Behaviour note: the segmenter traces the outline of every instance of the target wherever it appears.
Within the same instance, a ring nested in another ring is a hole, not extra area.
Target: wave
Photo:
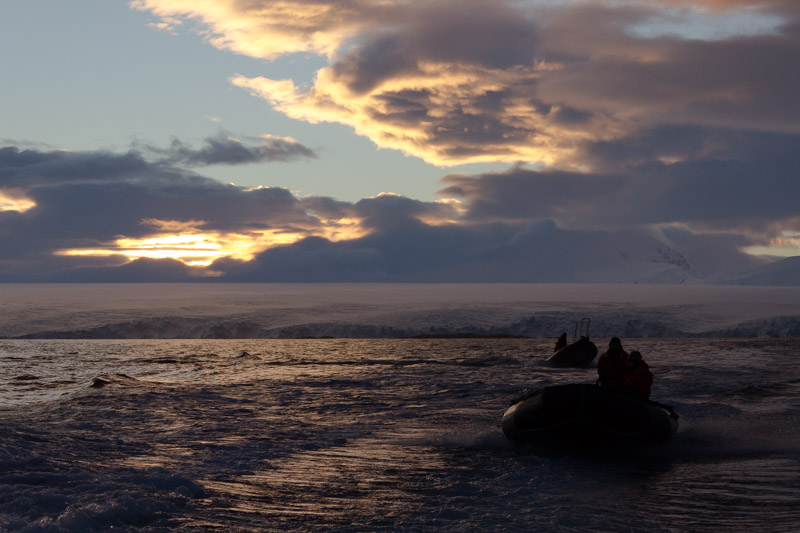
[[[484,367],[508,365],[520,365],[523,363],[518,358],[504,355],[489,355],[487,356],[462,360],[458,363],[462,366]]]
[[[717,419],[691,420],[682,419],[682,426],[671,444],[673,451],[685,457],[691,457],[697,460],[725,460],[733,458],[752,457],[767,455],[775,455],[787,457],[800,458],[800,436],[795,428],[797,423],[796,417],[789,413],[767,419],[760,416],[747,415],[726,417]]]
[[[116,385],[129,386],[134,385],[140,381],[137,379],[122,373],[114,373],[110,374],[106,374],[93,378],[92,383],[88,386],[91,388],[102,388],[108,385]]]

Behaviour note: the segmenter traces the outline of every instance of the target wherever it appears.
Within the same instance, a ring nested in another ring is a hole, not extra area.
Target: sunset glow
[[[382,148],[397,150],[439,166],[520,161],[575,166],[569,160],[579,142],[598,139],[609,140],[625,133],[624,122],[606,117],[587,127],[575,128],[558,121],[559,107],[537,109],[524,94],[516,94],[517,89],[535,82],[540,71],[557,70],[552,64],[544,67],[538,64],[506,72],[463,66],[428,63],[419,63],[416,72],[384,82],[365,93],[352,91],[347,84],[352,80],[344,79],[329,68],[319,70],[313,88],[303,93],[289,80],[273,80],[262,77],[252,78],[236,75],[231,82],[270,102],[273,106],[292,118],[312,123],[327,122],[347,124]],[[478,103],[486,94],[506,94],[495,116],[485,117]],[[407,120],[402,118],[407,109],[427,111],[427,120]],[[405,101],[406,95],[425,94],[424,98]],[[461,123],[465,116],[473,119]]]
[[[315,234],[282,230],[255,230],[247,232],[228,232],[203,230],[204,221],[185,221],[147,219],[142,221],[141,225],[166,230],[143,238],[119,237],[106,246],[100,247],[57,250],[54,255],[66,256],[101,257],[121,255],[132,261],[140,258],[159,259],[174,259],[192,267],[208,267],[216,260],[224,257],[242,261],[250,261],[258,254],[272,247],[291,244],[305,237],[312,235],[320,236],[332,241],[357,238],[365,234],[359,219],[351,218],[325,220],[324,226]]]
[[[416,0],[126,0],[122,2],[46,2],[46,19],[39,2],[0,2],[0,48],[21,52],[3,57],[5,107],[0,130],[0,282],[191,281],[202,275],[224,282],[357,282],[706,283],[765,280],[775,272],[794,272],[796,260],[754,278],[749,273],[800,254],[800,105],[800,14],[796,0],[469,0],[458,2]],[[771,282],[794,283],[791,275]],[[58,73],[58,88],[46,74]]]
[[[787,257],[797,256],[800,255],[800,231],[785,230],[777,237],[770,240],[769,245],[765,246],[755,246],[746,248],[745,252],[755,255],[761,255]]]
[[[0,189],[0,212],[5,211],[14,211],[23,213],[37,206],[36,203],[31,199],[26,197],[22,191],[15,190],[11,189],[7,190]]]
[[[248,235],[232,233],[223,234],[214,232],[202,234],[162,235],[141,239],[119,238],[106,248],[95,248],[60,250],[55,254],[69,256],[99,256],[122,255],[131,260],[142,258],[163,259],[167,258],[179,260],[189,266],[198,267],[207,267],[215,260],[225,257],[246,261],[252,260],[257,253],[275,245],[289,244],[298,240],[299,236],[280,232],[260,232]]]
[[[66,256],[101,256],[122,255],[133,261],[140,258],[161,259],[174,259],[193,267],[207,267],[216,260],[225,257],[245,261],[252,260],[256,254],[270,247],[296,242],[305,235],[277,230],[262,230],[245,233],[213,231],[204,231],[197,226],[203,225],[202,221],[191,221],[187,222],[154,220],[147,220],[142,223],[148,226],[182,230],[182,233],[159,233],[143,238],[120,237],[105,247],[59,250],[55,254]]]
[[[800,0],[0,0],[0,401],[0,531],[202,531],[537,531],[800,531],[800,388],[800,56]],[[535,388],[558,389],[585,397],[603,428],[554,429],[516,424],[537,409]],[[602,407],[644,416],[647,427],[621,428]],[[505,440],[532,440],[530,450],[515,450]]]

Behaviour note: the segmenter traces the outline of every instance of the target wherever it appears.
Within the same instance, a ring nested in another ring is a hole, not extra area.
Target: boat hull
[[[503,432],[509,439],[544,444],[560,444],[567,443],[590,447],[611,443],[656,444],[667,441],[677,428],[677,417],[654,402],[642,401],[595,385],[571,384],[550,387],[525,395],[507,409],[503,416],[502,425]]]

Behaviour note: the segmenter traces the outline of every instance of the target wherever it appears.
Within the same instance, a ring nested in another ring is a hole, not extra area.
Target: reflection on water
[[[509,401],[524,389],[557,383],[594,381],[596,369],[551,368],[541,360],[553,348],[550,340],[463,340],[131,341],[0,341],[2,408],[0,412],[0,531],[61,530],[106,531],[112,526],[149,530],[224,531],[395,530],[702,531],[743,530],[794,531],[800,524],[799,373],[794,364],[800,343],[723,341],[631,340],[626,344],[642,350],[655,375],[654,397],[674,405],[681,415],[680,432],[665,446],[646,450],[575,454],[556,449],[545,453],[504,439],[498,422]],[[101,388],[88,387],[97,376],[108,382]]]

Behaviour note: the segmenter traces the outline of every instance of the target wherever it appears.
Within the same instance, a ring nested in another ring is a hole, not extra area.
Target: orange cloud
[[[668,0],[673,9],[656,0],[578,0],[559,2],[526,2],[466,0],[457,4],[414,0],[278,0],[134,0],[131,5],[167,20],[193,19],[211,45],[254,57],[269,59],[300,52],[326,56],[331,64],[318,70],[310,87],[298,87],[293,80],[235,75],[231,82],[270,102],[273,107],[298,121],[344,123],[382,148],[398,150],[436,165],[449,166],[471,163],[525,162],[583,171],[592,170],[590,159],[580,159],[587,146],[630,138],[664,124],[689,124],[704,127],[728,127],[797,132],[797,114],[792,112],[800,80],[785,73],[796,70],[796,40],[778,30],[793,17],[789,0],[766,4],[757,0]]]
[[[305,2],[286,0],[263,2],[249,2],[233,0],[134,0],[129,4],[136,9],[149,11],[170,22],[168,29],[173,29],[181,18],[196,20],[205,26],[202,32],[207,41],[216,47],[256,58],[272,59],[285,54],[307,52],[331,56],[349,39],[362,30],[369,21],[364,19],[364,14],[374,9],[376,4],[384,11],[410,2],[399,0],[383,0],[377,3],[364,1],[336,2],[317,1]]]
[[[367,137],[381,148],[395,149],[440,166],[480,163],[519,161],[566,165],[578,145],[586,141],[611,140],[624,134],[632,127],[626,121],[598,115],[576,124],[563,120],[564,109],[560,106],[538,104],[526,95],[526,88],[532,86],[544,71],[556,69],[554,64],[539,64],[505,70],[463,64],[419,63],[415,72],[391,78],[363,93],[350,90],[347,80],[337,75],[332,67],[318,71],[314,86],[305,92],[300,91],[291,80],[272,80],[264,77],[250,78],[237,75],[231,82],[270,102],[274,107],[292,118],[309,122],[334,122],[352,126],[357,134]],[[487,98],[497,99],[493,111],[483,110],[481,101]]]
[[[130,5],[172,21],[183,18],[199,21],[206,39],[216,47],[255,57],[271,59],[287,54],[305,51],[326,56],[337,63],[317,71],[313,87],[301,92],[292,81],[238,76],[231,79],[234,84],[270,101],[274,107],[291,117],[313,123],[328,122],[347,124],[382,148],[395,149],[437,165],[448,166],[469,163],[521,161],[549,163],[568,162],[579,142],[614,138],[625,130],[625,122],[604,117],[592,119],[590,124],[568,125],[563,119],[564,107],[533,101],[531,88],[542,73],[560,68],[558,64],[539,60],[509,68],[494,68],[465,60],[440,60],[411,57],[412,67],[387,77],[365,92],[354,91],[352,77],[341,71],[342,51],[366,36],[374,36],[383,32],[412,31],[422,20],[435,18],[445,7],[432,7],[426,2],[399,0],[333,2],[329,1],[303,2],[296,1],[260,2],[228,0],[134,0]],[[514,17],[503,10],[479,1],[468,3],[491,12],[502,11],[501,24]],[[489,112],[481,102],[486,99],[499,98],[499,107]]]

